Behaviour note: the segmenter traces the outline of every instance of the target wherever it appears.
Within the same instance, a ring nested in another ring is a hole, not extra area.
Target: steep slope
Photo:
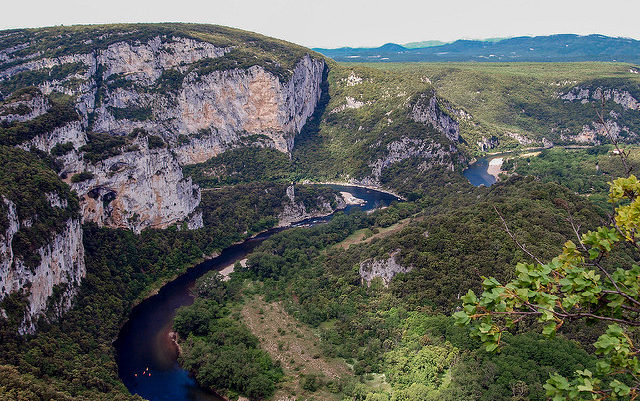
[[[638,67],[621,63],[396,63],[367,63],[366,66],[403,76],[405,80],[430,82],[440,97],[447,99],[455,109],[461,110],[459,121],[462,141],[466,143],[464,148],[468,153],[477,154],[493,149],[506,150],[518,147],[548,146],[552,144],[569,145],[592,145],[606,142],[605,131],[598,121],[596,112],[601,109],[601,96],[604,95],[607,125],[611,132],[618,134],[621,141],[629,143],[638,143],[640,131],[640,78]]]
[[[162,228],[181,220],[190,219],[200,200],[199,189],[182,175],[181,165],[205,161],[229,148],[251,145],[272,147],[283,152],[291,152],[296,135],[313,112],[320,96],[320,86],[325,66],[324,59],[300,47],[241,31],[216,26],[172,24],[149,25],[86,26],[5,31],[0,36],[0,94],[4,99],[0,108],[0,143],[28,148],[34,147],[54,154],[62,164],[60,173],[80,195],[84,221],[92,221],[112,227],[126,227],[139,231],[146,227]]]
[[[20,333],[34,332],[36,319],[46,311],[56,317],[69,308],[85,271],[83,237],[77,198],[63,182],[46,165],[29,153],[0,145],[0,158],[4,165],[0,172],[0,317],[9,318],[18,324]]]
[[[402,167],[403,174],[420,175],[435,168],[446,168],[452,170],[465,164],[465,157],[460,150],[459,121],[467,117],[463,111],[453,107],[451,103],[437,94],[430,83],[405,74],[376,70],[367,66],[333,65],[329,72],[327,93],[321,100],[320,111],[301,133],[294,149],[293,158],[298,176],[309,179],[336,179],[373,186],[385,186],[389,181],[388,173],[391,167],[409,163],[415,163],[409,168]]]

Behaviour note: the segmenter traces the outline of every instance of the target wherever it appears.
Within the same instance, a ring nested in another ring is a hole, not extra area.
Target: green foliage
[[[262,283],[261,292],[269,299],[283,300],[289,312],[302,322],[318,328],[325,357],[344,357],[353,364],[354,373],[365,378],[370,373],[384,373],[390,388],[373,390],[359,387],[341,387],[342,393],[357,400],[365,400],[367,396],[403,400],[511,399],[514,393],[522,392],[532,399],[543,399],[545,392],[543,386],[550,373],[568,374],[577,369],[594,368],[593,360],[574,343],[563,338],[549,340],[541,336],[520,334],[503,339],[504,349],[500,355],[486,354],[477,341],[469,339],[465,330],[453,327],[453,321],[433,312],[450,313],[455,307],[457,295],[482,286],[481,274],[512,278],[511,265],[528,258],[499,228],[501,224],[498,216],[489,212],[495,204],[510,220],[512,230],[528,244],[534,243],[532,250],[550,256],[560,249],[558,239],[571,234],[571,227],[566,221],[566,211],[558,208],[561,203],[576,213],[575,219],[586,225],[600,218],[587,203],[559,186],[520,178],[497,184],[491,188],[478,188],[460,192],[460,187],[439,187],[440,197],[435,199],[427,193],[415,204],[400,204],[368,216],[358,215],[338,217],[326,225],[304,230],[292,230],[276,235],[263,243],[249,259],[248,270]],[[395,275],[388,288],[362,285],[358,266],[361,261],[373,258],[386,259],[395,250],[397,263],[414,268],[410,273]],[[344,250],[332,246],[360,228],[386,226],[413,215],[421,209],[429,216],[424,220],[417,217],[401,231],[380,239]],[[519,331],[527,330],[528,325],[521,325]],[[555,232],[549,233],[548,227],[554,227]]]
[[[151,119],[153,115],[153,111],[151,107],[146,107],[131,106],[122,108],[114,107],[109,107],[109,110],[113,115],[116,120],[121,120],[125,119],[135,121],[145,121]]]
[[[250,182],[291,182],[293,178],[291,172],[291,163],[286,154],[271,148],[245,147],[229,150],[202,163],[192,165],[188,165],[183,168],[185,175],[192,177],[194,182],[203,187],[208,188],[220,185],[231,185]]]
[[[231,54],[224,62],[232,67],[245,68],[251,65],[260,65],[286,81],[290,78],[292,70],[297,62],[306,54],[311,54],[318,59],[323,57],[301,46],[242,30],[214,25],[171,23],[161,24],[126,24],[62,26],[45,28],[13,30],[0,38],[0,50],[27,43],[25,47],[11,54],[16,57],[29,57],[36,60],[43,58],[53,58],[73,54],[85,54],[104,49],[117,42],[123,42],[133,45],[147,42],[156,37],[160,37],[169,42],[174,38],[188,38],[204,41],[219,47],[228,49]],[[157,91],[175,90],[179,78],[174,74],[160,80]],[[0,72],[16,64],[11,62],[0,63]],[[30,82],[38,79],[26,76],[20,79]],[[127,84],[123,80],[115,85]]]
[[[501,169],[510,174],[514,173],[522,175],[532,175],[546,182],[556,182],[579,194],[587,196],[590,200],[604,210],[608,209],[608,201],[609,181],[623,174],[619,161],[619,156],[612,153],[613,145],[604,145],[581,149],[566,149],[556,148],[544,150],[537,156],[518,156],[506,160]],[[634,168],[639,168],[637,148],[630,148],[629,160]]]
[[[56,157],[62,156],[74,150],[74,146],[72,142],[67,142],[63,143],[59,143],[54,146],[51,150],[50,152],[52,156],[58,156]]]
[[[71,182],[74,183],[78,183],[80,182],[89,180],[93,178],[94,174],[88,171],[82,171],[82,172],[74,174],[71,178]]]
[[[4,146],[0,146],[0,158],[3,162],[3,167],[0,171],[0,195],[15,204],[17,215],[21,222],[32,221],[31,227],[23,225],[13,239],[13,249],[15,254],[22,258],[29,267],[35,267],[39,262],[39,254],[35,251],[45,244],[53,234],[61,232],[69,219],[79,217],[79,207],[77,198],[71,191],[67,184],[63,183],[54,172],[34,155],[19,149]],[[62,202],[66,202],[66,206],[60,207],[51,207],[46,194],[54,194],[59,197]],[[8,211],[6,203],[2,202],[3,213],[2,226],[3,232],[7,229],[8,221],[6,217]]]
[[[118,155],[122,153],[122,149],[127,143],[127,137],[102,133],[95,133],[89,132],[87,135],[88,142],[79,149],[83,154],[84,159],[94,164],[102,160]]]
[[[2,395],[27,394],[29,398],[43,386],[57,392],[44,400],[91,399],[138,400],[138,396],[131,396],[118,378],[113,352],[112,343],[134,303],[164,282],[173,278],[206,256],[246,238],[252,230],[261,230],[276,224],[282,203],[263,200],[265,186],[249,190],[245,187],[229,188],[222,191],[204,192],[201,206],[205,227],[198,230],[146,230],[137,235],[128,230],[100,228],[92,224],[85,225],[83,238],[87,271],[74,307],[57,323],[40,322],[37,335],[27,338],[18,336],[16,332],[25,304],[20,294],[5,298],[0,306],[17,315],[9,321],[0,319],[0,360],[11,369],[18,368],[19,374],[11,373],[12,381],[3,381],[7,376],[0,375]],[[233,337],[215,348],[206,348],[208,352],[220,352],[221,359],[205,361],[215,369],[233,366],[237,370],[249,361],[256,370],[241,370],[232,380],[242,381],[246,394],[263,394],[271,388],[280,371],[263,352],[251,346],[257,342],[239,322],[226,317],[216,323],[222,333],[235,333]],[[1,155],[9,169],[0,169],[0,193],[15,201],[21,216],[30,216],[36,212],[46,221],[49,211],[37,208],[50,185],[45,178],[50,177],[59,194],[72,193],[49,169],[44,176],[35,172],[44,165],[26,152],[17,149],[0,147]],[[234,298],[234,288],[220,285],[216,277],[206,276],[195,287],[196,293],[214,302]],[[45,240],[50,232],[50,227],[46,232],[29,234],[29,240]],[[198,311],[183,321],[192,322],[200,315]],[[69,203],[77,210],[77,202],[70,198]],[[250,374],[255,380],[245,377],[243,372]],[[279,196],[285,196],[283,187]],[[178,328],[183,332],[189,328]]]
[[[461,120],[461,135],[466,143],[474,145],[477,141],[494,136],[500,139],[500,149],[506,150],[521,146],[516,140],[504,133],[515,133],[539,142],[544,137],[556,143],[564,143],[563,134],[577,135],[584,126],[594,122],[594,103],[568,102],[557,97],[558,93],[565,93],[572,88],[578,86],[594,89],[600,87],[638,94],[640,79],[636,74],[628,73],[631,65],[620,63],[588,63],[372,63],[359,65],[403,76],[416,82],[423,81],[427,78],[431,81],[438,94],[471,115],[474,119],[467,121]],[[638,129],[638,110],[627,110],[609,100],[606,108],[619,114],[618,123],[632,128],[636,133]],[[472,153],[480,153],[474,146],[467,150]]]
[[[453,165],[459,164],[457,148],[450,149],[452,143],[430,124],[417,123],[411,119],[409,101],[426,92],[432,92],[432,86],[407,74],[379,70],[362,66],[334,66],[328,71],[327,80],[315,114],[296,137],[296,143],[292,157],[298,179],[329,180],[361,179],[372,175],[372,166],[384,159],[393,147],[403,143],[410,143],[411,150],[420,149],[425,154],[414,158],[416,168],[403,170],[403,177],[423,175],[436,165],[429,153],[441,150],[452,153]],[[348,107],[349,98],[353,100],[360,107]],[[352,78],[361,79],[358,84],[349,84]],[[385,184],[393,179],[387,177]]]
[[[4,120],[0,123],[0,144],[12,146],[22,143],[44,133],[48,133],[73,121],[77,121],[79,117],[74,107],[73,100],[65,95],[52,95],[48,96],[51,103],[51,107],[46,113],[35,118],[24,122],[8,122]]]
[[[157,88],[158,93],[175,93],[179,91],[182,85],[184,78],[184,74],[177,70],[173,69],[165,69],[162,73],[156,82]]]
[[[33,87],[51,80],[63,81],[72,75],[85,73],[88,67],[83,63],[77,63],[70,63],[58,65],[51,68],[45,68],[41,69],[24,71],[14,74],[10,78],[0,82],[0,94],[6,95],[12,93],[17,90],[26,87]]]
[[[640,267],[634,263],[635,259],[610,266],[606,264],[615,253],[625,255],[622,243],[637,244],[637,230],[640,225],[640,182],[632,175],[627,178],[619,178],[610,183],[609,201],[617,205],[614,222],[611,227],[604,226],[582,234],[577,245],[572,241],[566,242],[561,253],[549,263],[521,263],[516,266],[517,277],[504,285],[493,277],[484,279],[482,294],[478,298],[471,289],[462,299],[464,309],[454,314],[458,325],[470,325],[473,320],[472,334],[481,340],[489,352],[499,347],[503,332],[524,318],[534,317],[544,325],[542,332],[546,335],[553,335],[560,326],[571,320],[588,319],[611,323],[594,344],[597,354],[601,356],[595,370],[576,370],[574,377],[570,380],[558,374],[552,376],[545,386],[548,395],[555,400],[568,399],[591,399],[635,397],[640,385],[636,376],[640,370],[633,340],[620,325],[633,327],[640,325],[637,319],[640,289]]]
[[[191,66],[190,71],[195,71],[200,76],[208,75],[214,72],[236,69],[242,69],[246,70],[255,65],[260,65],[275,76],[279,78],[281,82],[287,82],[291,73],[268,55],[264,54],[257,54],[253,51],[240,49],[233,49],[224,55],[224,57],[208,58],[197,61]]]
[[[164,141],[161,137],[154,135],[150,135],[147,137],[148,145],[149,149],[153,149],[164,148],[166,145]]]
[[[181,337],[187,340],[181,344],[182,350],[180,360],[186,370],[192,371],[200,384],[216,391],[229,391],[246,395],[254,399],[261,399],[271,396],[275,390],[275,384],[282,379],[283,374],[278,364],[275,364],[267,353],[259,348],[258,340],[245,325],[231,318],[227,305],[233,296],[233,292],[218,273],[214,272],[200,279],[196,285],[197,297],[193,305],[178,309],[174,323],[174,327]]]

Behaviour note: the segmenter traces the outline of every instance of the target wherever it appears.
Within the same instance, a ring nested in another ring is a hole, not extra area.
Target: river
[[[477,186],[490,186],[496,182],[497,178],[493,175],[489,174],[488,169],[490,160],[486,158],[480,158],[475,162],[469,165],[463,172],[464,175],[472,185]]]
[[[221,398],[199,387],[186,371],[180,367],[177,361],[177,350],[169,335],[175,313],[179,307],[192,304],[193,300],[190,290],[197,279],[209,271],[219,270],[244,258],[264,240],[286,228],[270,230],[246,241],[229,247],[222,251],[220,255],[195,266],[161,288],[156,295],[151,296],[133,308],[115,343],[119,377],[132,394],[138,394],[149,401],[219,401]],[[341,185],[328,185],[339,191],[349,192],[357,198],[363,199],[366,203],[362,205],[349,205],[345,210],[346,214],[355,209],[370,210],[388,205],[398,199],[393,195],[365,188]],[[310,219],[293,225],[313,225],[328,221],[332,216]]]

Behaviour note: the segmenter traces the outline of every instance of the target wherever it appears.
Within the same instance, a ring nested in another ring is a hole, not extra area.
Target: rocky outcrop
[[[414,121],[424,123],[431,123],[433,127],[444,135],[451,141],[458,142],[460,134],[458,121],[450,116],[448,108],[452,106],[446,107],[441,105],[442,101],[438,99],[434,92],[430,92],[421,95],[414,104],[411,111],[411,116]]]
[[[387,287],[395,275],[401,273],[407,273],[414,269],[410,266],[402,266],[396,261],[396,257],[401,251],[397,250],[392,252],[387,259],[368,259],[360,263],[359,273],[363,281],[369,286],[372,280],[378,277],[382,279],[383,284]]]
[[[335,194],[333,202],[324,197],[317,199],[314,208],[307,208],[304,203],[296,199],[295,190],[295,185],[289,185],[286,190],[287,197],[284,202],[283,206],[283,210],[278,217],[278,227],[285,227],[297,222],[316,217],[323,217],[331,214],[338,210],[344,209],[347,205],[346,201],[341,195]]]
[[[84,250],[82,242],[82,229],[79,219],[69,219],[60,232],[54,234],[47,243],[36,251],[39,256],[39,263],[35,267],[27,265],[14,251],[13,242],[16,235],[22,228],[30,226],[32,222],[28,220],[23,220],[18,216],[15,204],[4,197],[1,201],[7,206],[7,215],[8,225],[6,231],[0,234],[0,300],[13,293],[22,291],[26,295],[27,307],[24,317],[19,329],[20,334],[34,333],[36,320],[46,312],[57,316],[70,308],[74,296],[82,279],[86,272],[84,261]],[[55,194],[48,194],[52,207],[66,207],[63,201]]]
[[[446,146],[428,139],[412,139],[404,137],[400,140],[394,141],[386,145],[386,153],[384,157],[379,158],[369,165],[371,168],[371,176],[357,182],[364,185],[380,186],[380,178],[384,169],[395,163],[414,157],[418,157],[423,160],[420,166],[421,169],[426,170],[431,166],[438,165],[444,165],[451,169],[454,169],[454,159],[453,155],[457,153],[456,147],[452,145]]]
[[[477,142],[477,145],[480,150],[484,152],[485,151],[492,149],[498,146],[499,144],[499,140],[497,137],[493,136],[487,138],[483,136],[480,141]]]
[[[180,221],[193,212],[200,202],[200,189],[192,183],[191,178],[184,178],[180,166],[169,150],[165,148],[149,150],[145,140],[137,142],[140,150],[121,154],[93,164],[86,165],[84,171],[92,174],[92,178],[77,183],[69,182],[80,197],[83,219],[112,227],[129,228],[138,233],[145,228],[162,228]],[[202,215],[189,220],[188,227],[193,229],[202,227]],[[68,176],[73,177],[72,172],[67,172]]]
[[[531,145],[535,143],[535,141],[521,134],[512,132],[506,132],[505,135],[511,138],[516,140],[519,144],[524,145]]]
[[[19,58],[13,48],[0,50],[0,59],[16,64],[0,71],[0,86],[25,72],[46,78],[34,83],[43,95],[10,100],[10,93],[0,94],[11,101],[0,107],[0,121],[27,121],[46,113],[51,107],[46,97],[56,91],[75,98],[74,105],[79,117],[75,120],[56,127],[19,144],[24,150],[33,147],[49,152],[58,145],[72,146],[74,150],[56,155],[63,164],[62,175],[69,178],[81,172],[92,172],[93,178],[72,185],[80,196],[84,220],[113,227],[126,227],[139,231],[147,227],[164,228],[176,222],[187,220],[200,200],[200,192],[182,173],[182,165],[203,162],[228,149],[253,143],[291,153],[295,138],[314,111],[320,97],[325,61],[305,54],[282,75],[255,56],[255,65],[248,67],[233,46],[222,46],[188,37],[159,35],[141,41],[123,40],[93,51],[50,58]],[[93,163],[85,155],[84,145],[91,141],[89,133],[97,132],[125,138],[133,131],[142,129],[146,134],[159,136],[168,145],[162,149],[150,149],[144,141],[128,142],[109,154],[118,154]],[[199,219],[189,218],[188,227],[200,227]],[[68,71],[67,75],[53,74],[54,71]]]
[[[604,95],[605,100],[611,100],[620,105],[625,109],[630,110],[640,110],[640,101],[632,96],[630,92],[613,88],[592,87],[587,85],[583,86],[578,86],[571,88],[567,93],[559,93],[558,96],[563,100],[572,102],[575,101],[579,101],[584,104],[593,101],[600,101]]]

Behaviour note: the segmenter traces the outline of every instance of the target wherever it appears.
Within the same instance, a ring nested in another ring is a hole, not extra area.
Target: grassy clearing
[[[390,226],[382,228],[376,228],[373,230],[369,228],[358,230],[341,242],[335,245],[335,247],[340,247],[347,250],[352,244],[365,244],[377,239],[384,238],[390,235],[398,232],[405,228],[410,223],[424,220],[424,216],[419,218],[410,218],[404,219]]]
[[[287,313],[280,302],[267,303],[261,296],[255,296],[244,301],[241,312],[243,321],[255,336],[259,337],[261,348],[270,354],[272,358],[280,362],[286,376],[276,393],[273,399],[278,400],[285,400],[292,396],[299,400],[339,400],[340,396],[329,391],[331,383],[352,375],[351,371],[345,362],[341,359],[329,359],[323,356],[319,346],[320,340],[313,330],[299,322]]]

